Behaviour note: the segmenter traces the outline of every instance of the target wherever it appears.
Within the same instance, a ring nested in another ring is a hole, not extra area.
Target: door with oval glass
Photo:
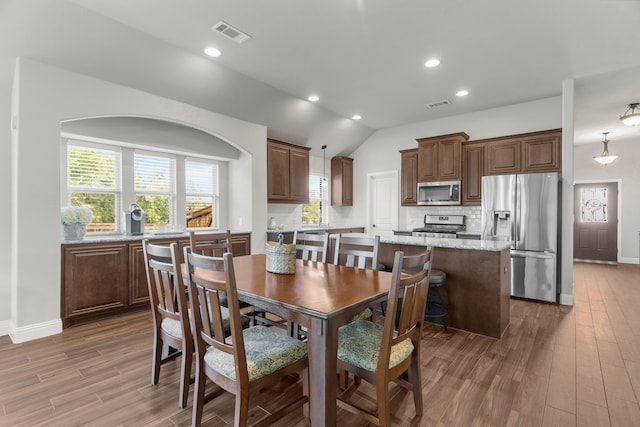
[[[618,182],[607,182],[603,183],[583,183],[574,185],[574,260],[616,263],[618,250],[617,238],[618,220]]]

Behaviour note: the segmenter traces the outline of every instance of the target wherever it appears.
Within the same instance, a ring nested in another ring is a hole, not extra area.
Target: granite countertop
[[[106,234],[100,235],[93,235],[87,234],[83,240],[62,240],[60,244],[71,244],[94,243],[122,242],[125,241],[139,241],[145,239],[167,239],[188,238],[190,232],[182,231],[176,232],[169,232],[147,233],[143,235]],[[251,231],[231,230],[231,234],[244,234],[251,233]],[[199,230],[195,232],[206,232],[203,230]],[[219,230],[212,230],[213,233]]]
[[[504,241],[481,240],[465,239],[436,238],[412,236],[385,236],[380,236],[380,243],[422,246],[429,246],[456,249],[465,249],[489,251],[495,251],[499,252],[510,248],[510,242]],[[368,234],[356,233],[350,233],[349,236],[369,236]]]
[[[295,229],[266,229],[267,233],[294,233],[295,231],[302,232],[311,232],[324,231],[336,229],[359,228],[366,228],[360,224],[359,226],[335,226],[313,227],[302,227]]]

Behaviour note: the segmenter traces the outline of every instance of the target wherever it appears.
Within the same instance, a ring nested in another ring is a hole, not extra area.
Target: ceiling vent
[[[251,39],[251,36],[243,32],[223,21],[221,21],[210,28],[214,31],[221,34],[239,44]]]
[[[448,100],[441,100],[439,101],[427,104],[428,108],[435,108],[449,105],[452,103]]]

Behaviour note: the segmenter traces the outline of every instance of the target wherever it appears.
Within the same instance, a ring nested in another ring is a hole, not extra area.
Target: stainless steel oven
[[[464,215],[427,215],[424,216],[424,227],[416,228],[412,231],[412,236],[427,237],[452,238],[457,238],[457,233],[460,232],[465,231],[466,228]]]

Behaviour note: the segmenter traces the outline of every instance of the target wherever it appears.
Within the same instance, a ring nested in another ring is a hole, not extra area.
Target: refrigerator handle
[[[515,258],[525,258],[548,259],[555,259],[555,253],[551,252],[535,252],[523,251],[511,250],[510,255]]]

